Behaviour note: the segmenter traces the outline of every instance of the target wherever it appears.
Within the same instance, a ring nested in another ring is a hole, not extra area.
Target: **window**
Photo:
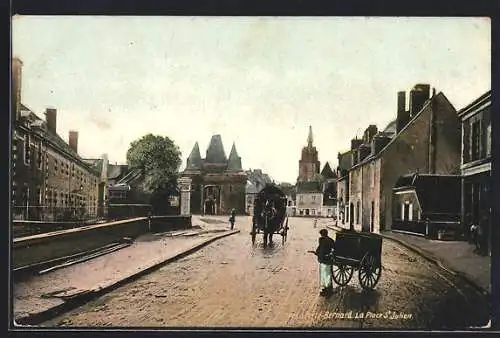
[[[43,142],[39,141],[38,146],[37,163],[38,169],[41,169],[42,167],[42,143]]]
[[[233,188],[232,190],[232,185],[229,185],[229,192],[232,192]]]
[[[358,200],[356,208],[356,223],[359,224],[360,224],[360,203]]]
[[[406,201],[403,205],[403,218],[402,216],[403,221],[411,220],[410,217],[410,205],[408,201]]]
[[[28,134],[24,136],[24,163],[29,166],[31,158],[30,157],[30,135]]]
[[[43,202],[42,197],[42,192],[40,187],[38,187],[37,190],[38,205],[42,205]]]
[[[311,215],[315,215],[315,209],[311,209]]]
[[[491,123],[489,123],[486,129],[486,157],[490,157],[491,155]]]
[[[472,161],[478,160],[480,157],[480,152],[481,138],[480,131],[481,133],[480,126],[480,121],[474,121],[472,125]]]
[[[303,195],[300,195],[299,198],[299,202],[301,202],[302,204],[303,200]]]
[[[54,161],[54,172],[57,173],[58,169],[58,161],[56,158]]]
[[[470,160],[470,124],[469,120],[465,121],[464,120],[462,127],[463,127],[462,132],[463,138],[462,142],[463,144],[462,148],[463,152],[462,154],[463,158],[463,164],[468,163]]]
[[[316,200],[316,196],[314,195],[312,195],[312,201],[315,202]]]

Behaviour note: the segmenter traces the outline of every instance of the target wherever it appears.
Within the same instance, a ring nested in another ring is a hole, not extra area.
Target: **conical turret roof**
[[[241,159],[241,157],[239,157],[234,143],[233,144],[229,156],[227,170],[230,171],[237,171],[242,170]]]
[[[187,168],[187,170],[192,169],[190,170],[197,169],[201,169],[202,163],[199,147],[198,142],[196,142],[187,160],[186,170]]]
[[[205,161],[208,163],[226,163],[227,159],[223,146],[221,138],[221,136],[217,134],[212,136],[209,146],[206,152],[206,156]]]

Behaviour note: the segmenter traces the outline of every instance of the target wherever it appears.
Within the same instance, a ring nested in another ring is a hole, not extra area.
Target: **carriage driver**
[[[327,229],[322,229],[318,232],[320,233],[319,244],[315,252],[318,260],[319,265],[320,279],[320,285],[322,289],[319,295],[328,297],[333,294],[332,277],[332,269],[333,263],[331,254],[334,249],[335,243],[333,239],[330,236],[329,238]]]

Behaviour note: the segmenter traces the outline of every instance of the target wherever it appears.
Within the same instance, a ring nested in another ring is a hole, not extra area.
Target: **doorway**
[[[213,200],[206,200],[205,203],[205,214],[210,215],[215,215],[215,204]]]

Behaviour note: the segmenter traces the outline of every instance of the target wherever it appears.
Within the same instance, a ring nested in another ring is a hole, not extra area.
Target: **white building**
[[[323,196],[322,185],[320,181],[309,181],[307,182],[298,182],[296,187],[297,191],[296,196],[296,204],[297,216],[323,216]]]

